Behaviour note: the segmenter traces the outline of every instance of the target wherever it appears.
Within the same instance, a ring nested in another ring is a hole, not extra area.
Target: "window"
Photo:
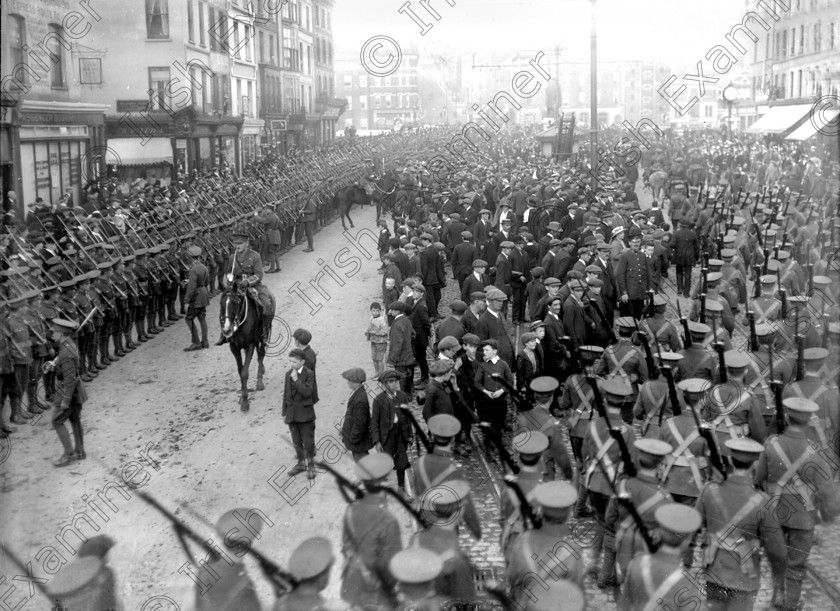
[[[187,10],[188,32],[188,38],[190,42],[194,42],[194,25],[193,4],[193,0],[187,0]]]
[[[813,38],[814,52],[819,52],[821,49],[821,23],[819,22],[814,25],[813,32]]]
[[[360,74],[359,79],[359,86],[362,88],[367,88],[368,84],[367,74]]]
[[[711,118],[713,115],[713,107],[710,105],[706,105],[704,108],[704,114],[705,118]]]
[[[207,8],[208,12],[208,17],[206,22],[210,24],[210,28],[213,28],[215,24],[215,11],[212,7],[208,6]],[[210,33],[210,50],[216,52],[220,50],[218,42],[215,36]],[[204,28],[202,28],[202,37],[204,33]]]
[[[798,75],[797,84],[798,86],[797,97],[802,97],[803,89],[803,72],[800,68],[800,70],[798,70]]]
[[[838,24],[831,23],[829,29],[829,48],[833,50],[836,45],[836,28]]]
[[[254,113],[252,112],[251,103],[253,99],[253,82],[248,80],[247,85],[247,96],[246,100],[243,104],[245,111],[246,116],[253,117]]]
[[[391,108],[392,104],[392,95],[388,93],[385,97],[385,107],[387,108]]]
[[[63,39],[63,31],[62,27],[56,24],[49,24],[48,29],[48,33],[44,40],[51,59],[54,64],[50,71],[52,87],[64,87],[65,83],[64,78],[64,65],[63,48],[71,46]]]
[[[283,42],[282,40],[283,48],[283,66],[288,69],[295,69],[295,53],[294,44],[292,40],[292,32],[290,28],[284,27],[282,29]]]
[[[202,47],[206,46],[205,33],[204,3],[199,1],[198,6],[199,26],[199,42]]]
[[[805,51],[805,25],[801,25],[799,33],[799,54],[803,54]]]
[[[238,21],[234,20],[233,34],[234,44],[233,51],[234,49],[234,54],[237,59],[240,58],[240,46],[239,25],[240,25]]]
[[[264,63],[264,46],[265,42],[264,37],[264,32],[260,30],[259,35],[259,63]]]
[[[296,57],[296,64],[295,69],[298,71],[302,71],[303,67],[302,68],[303,48],[303,43],[298,43],[298,53]]]
[[[276,62],[275,55],[275,40],[273,34],[269,34],[269,54],[270,62],[273,66]]]
[[[352,79],[353,79],[352,75],[346,74],[345,74],[343,78],[344,87],[347,89],[352,88]]]
[[[167,107],[166,100],[166,87],[170,79],[169,67],[163,67],[161,68],[149,68],[149,97],[151,105],[151,109],[156,110],[162,110]]]
[[[252,35],[250,26],[246,24],[243,24],[243,30],[244,36],[243,40],[245,48],[245,59],[248,63],[252,61],[252,46],[251,44],[253,36]]]
[[[309,6],[305,6],[305,26],[306,30],[310,30],[310,10]]]
[[[168,0],[146,0],[146,16],[147,38],[152,39],[164,39],[169,38]]]
[[[201,104],[200,89],[202,85],[199,74],[199,68],[193,67],[190,71],[191,97],[192,104],[197,112],[201,112]]]
[[[240,106],[243,100],[242,87],[242,79],[236,79],[236,100],[237,104],[240,104],[239,112],[238,114],[243,115],[245,110]],[[237,114],[236,109],[232,109],[233,114]]]
[[[351,111],[353,110],[353,100],[352,96],[347,98],[347,102],[346,111],[350,112]],[[360,106],[360,108],[364,108],[362,107]]]
[[[80,58],[79,63],[80,84],[87,85],[98,85],[102,83],[101,58]]]
[[[307,68],[306,72],[307,74],[311,74],[312,70],[311,61],[311,46],[307,44],[306,49],[306,62]]]
[[[333,64],[333,54],[331,42],[327,42],[327,48],[328,52],[327,54],[328,60],[327,64],[330,66],[334,65]]]
[[[25,85],[28,81],[28,76],[26,70],[17,71],[18,66],[22,68],[27,66],[27,58],[23,48],[26,44],[26,37],[25,22],[24,18],[18,15],[9,15],[10,22],[9,35],[9,46],[13,75],[18,75]]]
[[[796,53],[796,28],[791,29],[791,35],[790,40],[791,44],[790,51],[791,56],[795,55]]]
[[[361,95],[359,98],[359,108],[363,110],[367,109],[367,99],[368,99],[366,95]]]
[[[202,96],[201,112],[208,113],[211,111],[213,98],[212,94],[213,86],[216,84],[212,81],[216,77],[209,77],[207,73],[203,70],[201,70]]]

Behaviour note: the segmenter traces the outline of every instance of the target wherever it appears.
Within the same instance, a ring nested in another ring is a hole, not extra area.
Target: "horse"
[[[376,206],[376,212],[377,218],[380,218],[383,208],[388,211],[392,211],[394,206],[394,201],[398,182],[397,177],[394,172],[390,172],[378,178],[372,183],[371,198]]]
[[[256,390],[261,391],[265,389],[263,378],[265,373],[264,360],[266,352],[267,338],[270,334],[270,326],[265,330],[256,300],[247,293],[247,289],[237,287],[232,282],[225,290],[221,297],[224,320],[222,332],[228,343],[236,362],[241,384],[240,396],[239,400],[241,411],[245,412],[249,410],[248,380],[250,364],[255,350],[258,358],[258,366]]]
[[[661,170],[653,170],[648,179],[651,189],[653,197],[655,200],[661,203],[664,197],[664,193],[668,177],[667,173]]]
[[[349,214],[351,208],[354,203],[361,205],[371,205],[371,200],[366,190],[362,187],[358,185],[348,185],[338,190],[333,197],[334,204],[339,210],[343,229],[347,229],[345,222],[345,216],[351,227],[355,227]]]

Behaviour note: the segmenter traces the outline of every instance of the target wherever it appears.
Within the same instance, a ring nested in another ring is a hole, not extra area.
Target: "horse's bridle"
[[[241,302],[237,311],[236,316],[233,320],[233,325],[231,325],[231,321],[230,302],[231,304],[230,294],[226,295],[225,306],[225,320],[223,328],[223,335],[227,338],[229,338],[235,334],[241,324],[246,320],[248,315],[249,301],[247,294],[243,293]],[[239,316],[240,312],[243,316]]]

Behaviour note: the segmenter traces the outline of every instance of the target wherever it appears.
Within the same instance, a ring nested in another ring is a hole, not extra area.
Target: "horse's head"
[[[245,301],[246,297],[245,289],[240,286],[238,282],[233,282],[228,284],[221,297],[221,304],[224,315],[222,333],[225,338],[229,339],[237,330],[239,323],[239,313]]]

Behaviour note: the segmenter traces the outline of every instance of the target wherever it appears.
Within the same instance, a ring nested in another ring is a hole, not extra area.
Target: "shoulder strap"
[[[681,579],[683,575],[683,569],[681,565],[671,573],[660,585],[653,593],[646,604],[643,608],[643,611],[655,611],[660,608],[659,600],[663,600],[668,593]]]
[[[799,476],[798,470],[812,457],[815,452],[810,445],[806,446],[802,454],[793,462],[788,457],[778,440],[776,435],[769,440],[769,443],[776,453],[786,469],[785,473],[775,483],[773,487],[773,497],[781,496],[784,488],[793,480],[793,489],[801,498],[806,510],[810,511],[815,508],[812,499],[814,491]]]

